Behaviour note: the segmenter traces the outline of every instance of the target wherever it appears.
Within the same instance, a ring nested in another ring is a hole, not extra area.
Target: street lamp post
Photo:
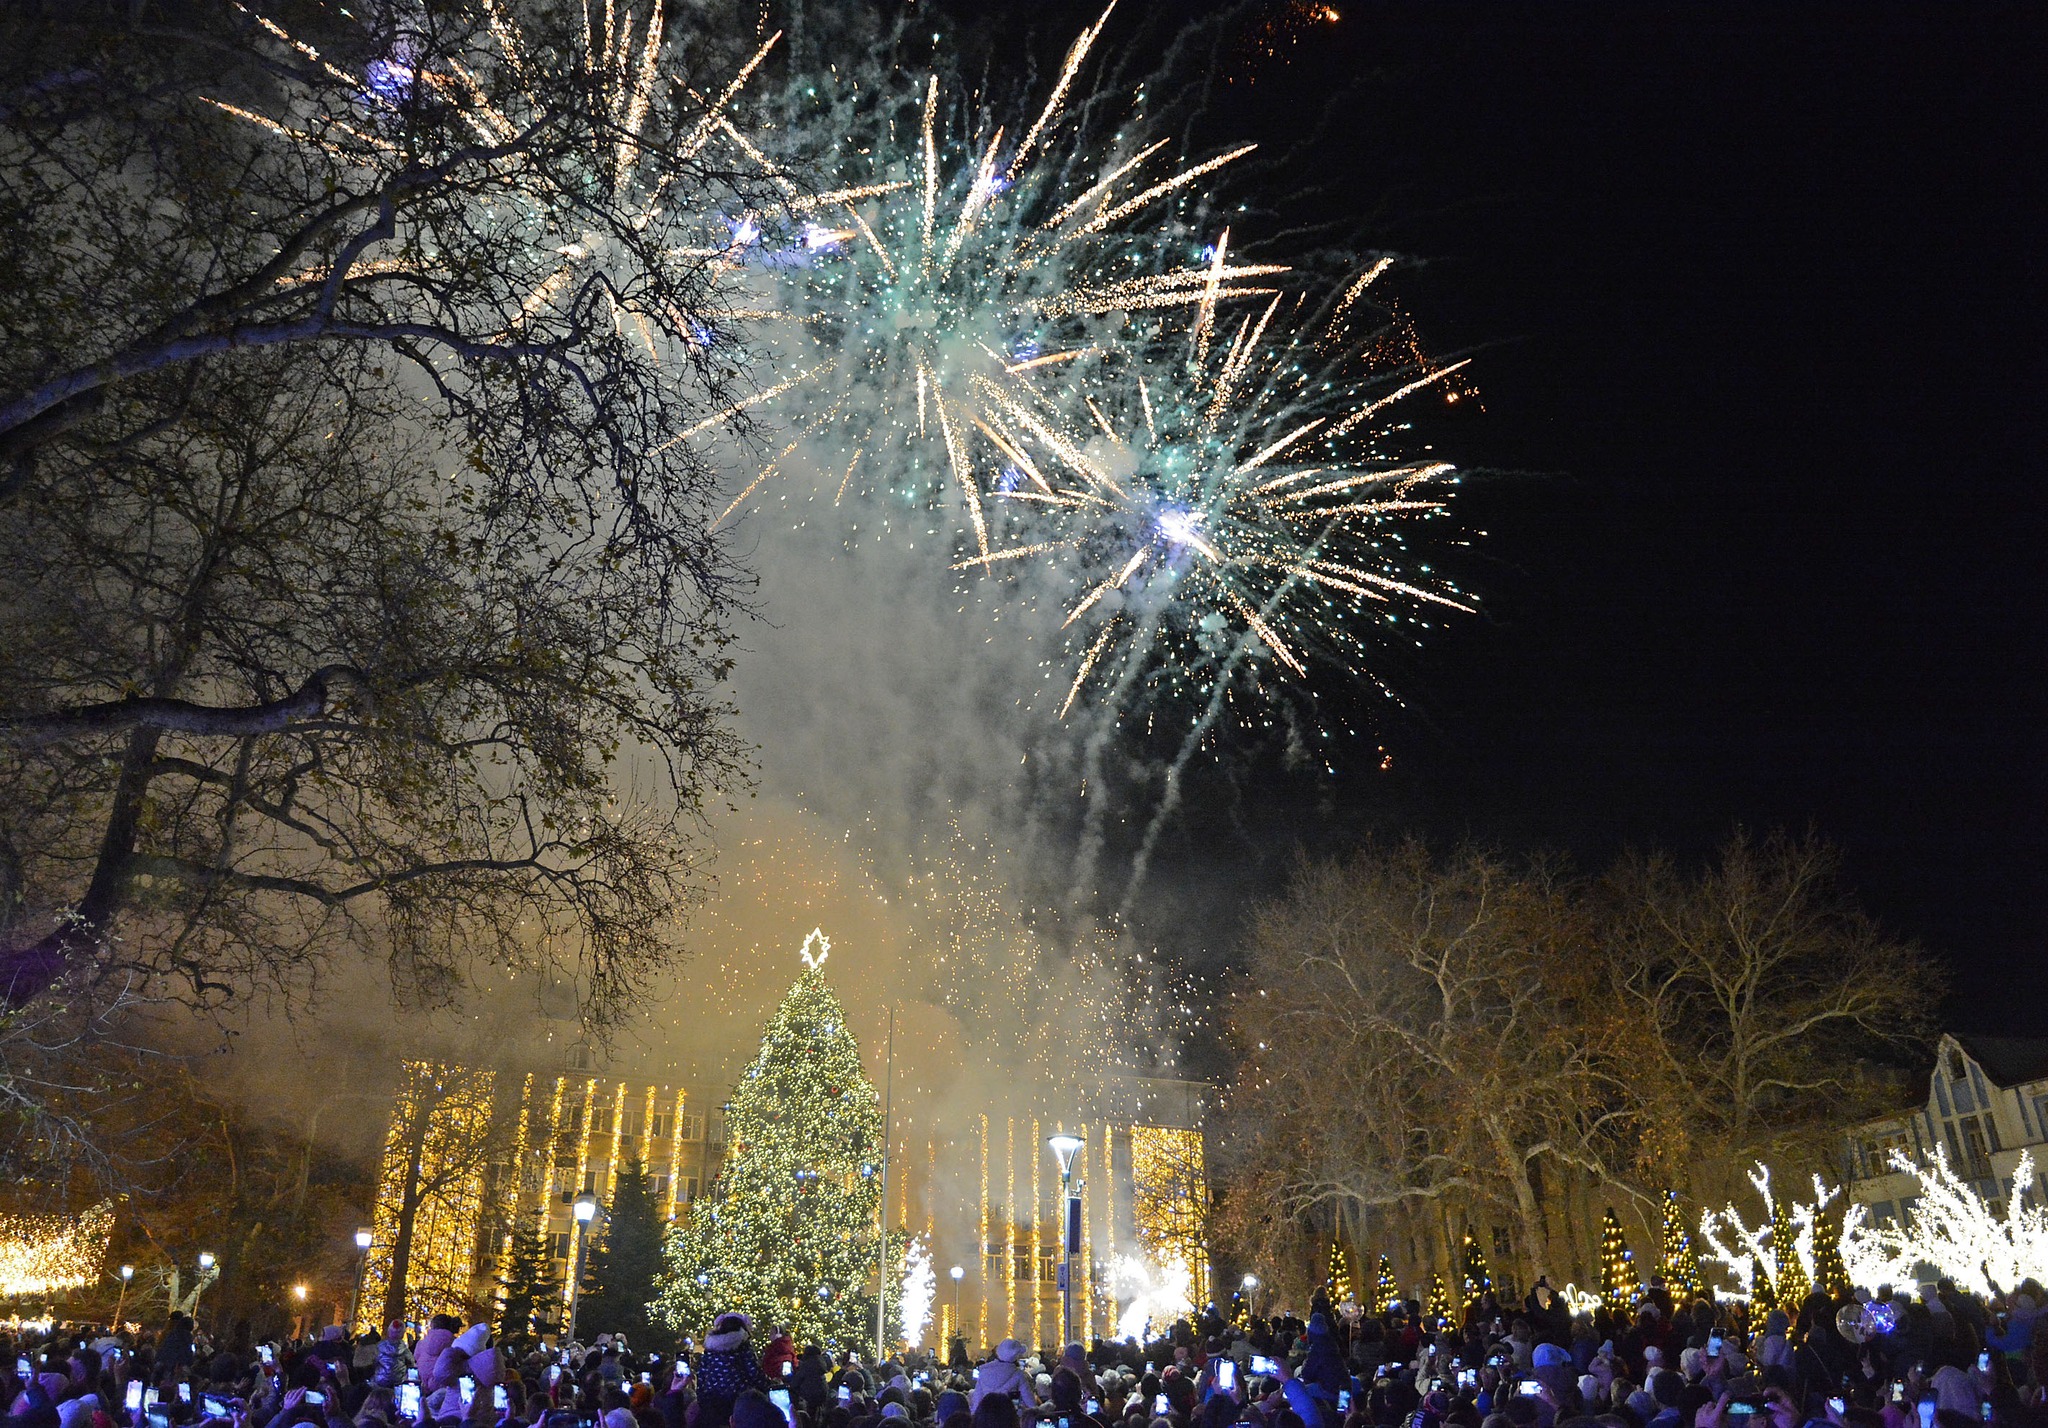
[[[217,1260],[213,1252],[201,1251],[196,1258],[200,1273],[191,1295],[186,1312],[196,1319],[197,1303],[205,1288],[218,1278]]]
[[[292,1292],[295,1303],[295,1337],[303,1338],[306,1333],[306,1308],[307,1287],[303,1282],[293,1285]]]
[[[1063,1133],[1049,1137],[1048,1144],[1060,1168],[1063,1212],[1061,1268],[1059,1277],[1062,1300],[1062,1349],[1072,1341],[1071,1307],[1072,1295],[1071,1281],[1073,1257],[1079,1247],[1080,1201],[1072,1192],[1071,1168],[1074,1158],[1085,1143],[1077,1137]]]
[[[1255,1274],[1247,1273],[1241,1281],[1241,1286],[1245,1292],[1247,1313],[1255,1317],[1256,1313],[1255,1291],[1260,1287],[1260,1281]]]
[[[358,1252],[358,1261],[350,1307],[348,1333],[356,1333],[360,1314],[361,1297],[366,1271],[367,1255],[373,1240],[373,1229],[367,1225],[355,1230],[354,1239]]]
[[[962,1279],[964,1275],[964,1268],[956,1264],[950,1268],[949,1274],[953,1282],[953,1331],[956,1336],[961,1334],[960,1296]]]
[[[564,1339],[565,1345],[575,1339],[577,1311],[590,1227],[598,1212],[598,1200],[591,1191],[583,1191],[576,1196],[573,1203],[573,1212],[577,1227],[577,1244],[573,1278],[571,1283]]]
[[[119,1268],[121,1287],[117,1303],[117,1308],[112,1328],[113,1333],[119,1335],[122,1317],[125,1306],[125,1296],[134,1273],[134,1266],[124,1263]]]

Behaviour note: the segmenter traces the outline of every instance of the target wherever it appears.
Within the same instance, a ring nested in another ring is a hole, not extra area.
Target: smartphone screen
[[[191,1387],[189,1382],[180,1382],[177,1386],[177,1396],[180,1403],[187,1404],[191,1403]]]
[[[316,1389],[306,1389],[303,1394],[303,1402],[317,1406],[324,1406],[326,1401],[324,1392]]]
[[[143,1380],[137,1379],[129,1382],[126,1389],[125,1398],[125,1407],[131,1414],[141,1410],[143,1393],[145,1386]]]
[[[1164,1393],[1160,1393],[1154,1396],[1153,1413],[1155,1417],[1164,1417],[1170,1412],[1170,1402],[1168,1396]]]
[[[506,1387],[502,1384],[494,1386],[493,1392],[493,1405],[496,1409],[503,1410],[508,1407],[509,1400]]]
[[[1981,1371],[1989,1371],[1991,1366],[1991,1355],[1988,1350],[1980,1352],[1978,1362],[1978,1369]]]
[[[266,1365],[271,1365],[274,1361],[273,1351],[270,1345],[266,1343],[258,1347],[259,1360]]]
[[[1895,1403],[1902,1403],[1904,1399],[1904,1386],[1902,1381],[1894,1381],[1891,1386],[1891,1400]]]
[[[1351,1405],[1352,1392],[1348,1388],[1339,1390],[1338,1397],[1338,1409],[1340,1413],[1348,1413]]]
[[[690,1375],[690,1366],[686,1360],[679,1359],[676,1368],[676,1376],[678,1380],[687,1380]]]
[[[1834,1397],[1827,1400],[1829,1409],[1838,1416],[1842,1415],[1846,1408],[1846,1400],[1839,1397]]]
[[[408,1418],[417,1418],[420,1411],[420,1387],[416,1382],[399,1385],[397,1392],[396,1403],[401,1416]]]
[[[553,1386],[559,1382],[561,1375],[561,1366],[558,1364],[549,1366],[546,1377],[546,1381],[549,1386]]]
[[[1477,1375],[1475,1369],[1462,1369],[1458,1371],[1457,1381],[1460,1388],[1473,1388],[1477,1386]]]
[[[782,1387],[772,1387],[768,1393],[769,1400],[780,1410],[789,1428],[796,1428],[796,1419],[790,1390]]]
[[[25,1380],[33,1376],[33,1366],[31,1360],[28,1356],[20,1356],[17,1360],[17,1376]]]
[[[1519,1396],[1530,1397],[1540,1396],[1542,1389],[1541,1382],[1532,1378],[1520,1380],[1517,1391]]]
[[[1921,1400],[1916,1406],[1921,1428],[1932,1428],[1937,1404],[1932,1400]]]
[[[205,1414],[212,1418],[226,1418],[230,1412],[225,1401],[219,1397],[211,1394],[202,1395],[202,1407]]]
[[[465,1407],[469,1406],[473,1401],[476,1384],[472,1377],[465,1375],[459,1381],[459,1388],[460,1400]]]
[[[1272,1376],[1277,1374],[1278,1368],[1276,1361],[1270,1356],[1259,1355],[1253,1354],[1249,1359],[1249,1368],[1252,1373],[1261,1375]]]
[[[145,1416],[146,1428],[170,1428],[170,1419],[168,1414],[159,1409],[153,1408],[146,1411]]]
[[[652,1374],[648,1371],[642,1371],[639,1376],[639,1383],[651,1385]]]
[[[852,1398],[852,1391],[849,1385],[842,1385],[838,1388],[837,1395],[838,1401],[842,1403],[849,1403]]]
[[[1755,1404],[1741,1399],[1734,1399],[1728,1404],[1726,1415],[1731,1418],[1742,1416],[1752,1416],[1760,1412]]]
[[[1722,1353],[1723,1343],[1723,1335],[1717,1334],[1709,1334],[1706,1351],[1709,1358],[1717,1357]]]
[[[1982,1420],[1987,1423],[1992,1422],[1994,1417],[1993,1406],[1989,1400],[1984,1400],[1979,1407]]]
[[[1085,1409],[1088,1414],[1093,1415],[1099,1414],[1101,1410],[1101,1406],[1099,1400],[1091,1399],[1086,1400]]]
[[[781,1370],[781,1377],[788,1378],[793,1375],[793,1363],[787,1360],[782,1363]]]
[[[1221,1358],[1216,1361],[1216,1385],[1219,1391],[1230,1392],[1235,1388],[1236,1364],[1228,1358]],[[1071,1428],[1070,1424],[1062,1422],[1061,1428]]]

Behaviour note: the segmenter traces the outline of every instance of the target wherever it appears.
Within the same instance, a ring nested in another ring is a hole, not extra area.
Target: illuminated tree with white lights
[[[861,1067],[858,1045],[822,971],[829,942],[815,931],[804,947],[805,970],[784,998],[725,1109],[729,1152],[711,1192],[671,1236],[655,1313],[680,1332],[700,1335],[721,1312],[746,1312],[757,1326],[788,1325],[799,1343],[816,1342],[832,1347],[871,1344],[875,1326],[876,1242],[883,1126],[878,1094]]]

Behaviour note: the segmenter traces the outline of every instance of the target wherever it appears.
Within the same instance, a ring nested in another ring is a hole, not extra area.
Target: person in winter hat
[[[779,1385],[782,1377],[784,1363],[795,1365],[797,1354],[789,1329],[777,1327],[762,1355],[760,1370],[763,1377],[772,1385]]]
[[[394,1320],[389,1323],[376,1345],[375,1369],[370,1381],[377,1387],[396,1388],[404,1379],[409,1357],[404,1341],[404,1323],[400,1320]]]
[[[446,1386],[437,1379],[437,1372],[442,1356],[453,1342],[457,1330],[461,1327],[458,1319],[448,1314],[435,1314],[415,1350],[420,1372],[423,1397],[432,1397],[435,1391]]]
[[[707,1335],[696,1378],[698,1405],[696,1428],[711,1428],[730,1419],[735,1401],[748,1390],[765,1386],[749,1341],[751,1322],[745,1314],[733,1312],[719,1316]]]
[[[970,1413],[978,1408],[983,1399],[993,1395],[1018,1397],[1026,1408],[1036,1407],[1038,1401],[1029,1379],[1019,1364],[1024,1355],[1024,1346],[1014,1338],[1006,1338],[997,1345],[994,1359],[978,1368],[969,1407]]]

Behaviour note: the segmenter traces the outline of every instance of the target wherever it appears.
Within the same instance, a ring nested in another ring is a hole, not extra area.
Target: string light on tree
[[[1389,1256],[1383,1253],[1379,1256],[1376,1289],[1377,1301],[1375,1307],[1382,1310],[1400,1297]]]
[[[1468,1228],[1464,1238],[1463,1251],[1463,1290],[1468,1301],[1475,1299],[1493,1288],[1488,1262],[1482,1248]]]
[[[93,1284],[99,1279],[114,1225],[113,1205],[103,1202],[78,1215],[48,1214],[0,1215],[0,1297],[41,1294]]]
[[[1811,1287],[1802,1259],[1799,1228],[1795,1223],[1792,1204],[1780,1198],[1772,1206],[1771,1236],[1776,1262],[1773,1291],[1778,1304],[1795,1313],[1805,1299]]]
[[[1444,1327],[1452,1322],[1451,1308],[1442,1273],[1433,1271],[1424,1312],[1425,1322],[1434,1329]]]
[[[1664,1197],[1659,1266],[1660,1274],[1676,1299],[1688,1300],[1698,1298],[1705,1290],[1697,1253],[1683,1222],[1681,1207],[1676,1189],[1666,1189]]]
[[[1603,1212],[1603,1221],[1599,1285],[1601,1299],[1612,1309],[1627,1309],[1632,1301],[1634,1287],[1631,1258],[1619,1220],[1611,1207]]]
[[[701,1328],[721,1312],[740,1310],[759,1323],[787,1324],[799,1341],[835,1346],[873,1343],[876,1303],[870,1278],[876,1259],[882,1126],[878,1095],[861,1067],[859,1048],[822,970],[831,945],[821,930],[812,932],[801,951],[804,970],[770,1020],[756,1057],[741,1076],[726,1110],[729,1152],[709,1196],[669,1241],[666,1272],[655,1305],[656,1313],[678,1330]]]
[[[1860,1286],[1913,1281],[1917,1265],[1930,1265],[1969,1294],[1990,1295],[1996,1285],[2008,1290],[2028,1278],[2048,1279],[2048,1211],[2032,1198],[2034,1167],[2030,1153],[2022,1152],[2012,1172],[2013,1192],[2001,1215],[1951,1168],[1939,1147],[1930,1159],[1918,1163],[1897,1150],[1891,1156],[1892,1169],[1918,1179],[1918,1195],[1903,1223],[1879,1226],[1866,1223],[1864,1206],[1851,1204],[1845,1214],[1839,1239],[1850,1280]]]
[[[1340,1240],[1333,1238],[1330,1248],[1325,1281],[1334,1302],[1341,1303],[1354,1297],[1355,1288],[1347,1254]]]

